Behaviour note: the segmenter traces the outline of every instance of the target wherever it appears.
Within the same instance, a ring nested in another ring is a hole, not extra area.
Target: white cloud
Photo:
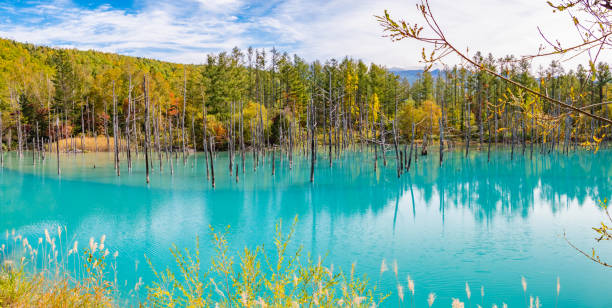
[[[294,37],[300,43],[295,50],[309,59],[320,58],[340,57],[346,54],[369,61],[385,64],[390,67],[405,67],[417,65],[420,59],[420,52],[424,45],[418,42],[406,40],[394,43],[385,38],[373,15],[381,15],[387,8],[394,17],[404,18],[408,21],[423,22],[416,10],[414,1],[399,1],[385,0],[361,2],[346,0],[322,1],[290,0],[285,2],[272,18],[276,18],[281,26],[277,30],[287,36],[297,33]],[[469,1],[431,1],[432,9],[447,37],[461,50],[469,49],[471,54],[478,50],[485,53],[492,52],[497,59],[509,54],[523,55],[536,53],[543,40],[538,33],[537,27],[540,26],[545,33],[568,44],[578,42],[576,33],[565,14],[552,14],[552,10],[544,1],[522,0],[516,1],[494,0],[471,0]],[[584,57],[568,63],[572,66],[581,61],[586,61]],[[447,58],[448,63],[457,63],[457,58]],[[545,59],[534,64],[547,63],[552,59]]]
[[[98,50],[186,63],[202,63],[206,53],[230,49],[235,46],[242,48],[252,46],[257,48],[279,46],[284,51],[295,53],[309,60],[339,58],[345,55],[393,67],[410,67],[418,65],[421,46],[418,42],[404,41],[393,43],[387,38],[382,37],[382,32],[374,17],[388,8],[394,16],[419,21],[414,1],[371,0],[291,0],[261,3],[241,0],[185,0],[163,3],[146,0],[136,11],[127,11],[104,6],[93,9],[80,8],[67,0],[62,0],[15,11],[13,7],[0,8],[7,15],[22,14],[21,18],[0,25],[0,36],[40,44]],[[431,6],[448,38],[463,50],[491,52],[497,57],[513,54],[533,54],[543,42],[537,31],[538,25],[550,36],[563,42],[576,42],[577,37],[566,15],[558,13],[554,14],[544,1],[522,0],[510,1],[500,0],[432,1]],[[448,58],[451,65],[457,59]]]
[[[231,11],[235,10],[243,5],[243,2],[239,0],[196,0],[200,5],[208,11],[215,12],[224,12]]]

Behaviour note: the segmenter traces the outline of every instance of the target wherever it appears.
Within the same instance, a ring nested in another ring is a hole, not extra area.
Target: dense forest
[[[205,56],[203,65],[185,65],[99,52],[49,48],[2,39],[0,43],[0,133],[3,150],[37,150],[44,155],[44,149],[70,152],[115,150],[118,162],[120,149],[129,157],[131,151],[181,152],[227,150],[232,156],[250,149],[255,153],[263,149],[301,149],[305,152],[322,144],[330,154],[351,146],[368,145],[395,151],[396,158],[409,156],[405,147],[421,144],[420,153],[425,154],[429,145],[448,145],[465,144],[467,152],[471,144],[540,144],[540,151],[558,146],[564,150],[575,144],[594,144],[609,135],[610,127],[583,115],[569,112],[484,71],[471,71],[460,66],[446,67],[433,74],[425,72],[412,84],[381,66],[348,58],[310,63],[296,55],[292,56],[275,50],[238,49]],[[612,76],[607,63],[567,70],[554,60],[548,67],[532,68],[529,62],[509,56],[500,59],[476,53],[473,60],[508,78],[534,90],[606,118],[612,116],[612,106],[607,103],[612,92]],[[87,148],[82,138],[96,138],[94,147]],[[381,152],[386,164],[385,151]]]

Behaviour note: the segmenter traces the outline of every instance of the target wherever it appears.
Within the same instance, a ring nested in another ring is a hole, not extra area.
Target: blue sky
[[[420,44],[413,42],[391,43],[382,33],[373,16],[387,9],[396,15],[414,19],[416,0],[184,0],[164,1],[142,0],[56,0],[48,1],[26,0],[0,0],[0,36],[21,41],[52,46],[98,50],[184,63],[202,63],[207,53],[229,50],[233,47],[275,48],[291,53],[296,53],[308,60],[338,58],[349,56],[392,67],[413,68],[419,66]],[[543,41],[538,35],[537,26],[541,26],[544,31],[563,41],[576,41],[566,15],[554,14],[543,0],[464,0],[460,1],[442,0],[430,0],[433,8],[447,34],[459,47],[493,53],[497,58],[509,54],[527,54],[535,52]],[[448,59],[451,64],[456,60]]]

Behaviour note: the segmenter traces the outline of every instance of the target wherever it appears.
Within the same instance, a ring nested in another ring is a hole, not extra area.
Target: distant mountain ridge
[[[418,79],[419,79],[422,74],[424,70],[422,69],[402,69],[393,68],[389,69],[389,71],[394,74],[402,78],[405,78],[408,82],[412,83]],[[431,75],[435,77],[436,77],[440,74],[440,70],[439,69],[435,69],[430,71]]]

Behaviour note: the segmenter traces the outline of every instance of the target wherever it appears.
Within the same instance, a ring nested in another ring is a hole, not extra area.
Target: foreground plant
[[[295,219],[288,233],[282,234],[282,221],[276,225],[276,234],[274,240],[274,255],[267,255],[263,245],[253,249],[245,248],[238,256],[236,262],[230,253],[227,239],[228,229],[223,232],[216,232],[211,227],[212,239],[216,252],[212,260],[212,266],[206,271],[202,271],[198,246],[193,253],[189,249],[180,250],[175,246],[171,250],[181,273],[176,274],[168,268],[161,272],[156,270],[151,262],[147,260],[157,279],[148,289],[146,306],[161,307],[189,306],[194,307],[300,307],[337,306],[368,307],[380,304],[388,296],[376,293],[376,289],[370,287],[366,278],[355,277],[355,267],[351,267],[351,272],[347,275],[341,271],[334,273],[333,265],[329,267],[323,266],[321,257],[315,260],[309,255],[303,257],[302,248],[298,248],[293,254],[288,251],[288,247],[294,233],[297,219]]]

